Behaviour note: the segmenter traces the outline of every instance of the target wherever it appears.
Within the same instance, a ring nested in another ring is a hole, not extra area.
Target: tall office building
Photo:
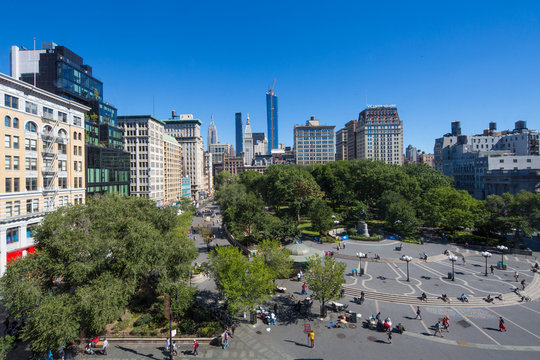
[[[335,149],[334,134],[335,126],[320,125],[319,120],[316,120],[314,116],[311,116],[310,120],[307,121],[305,126],[294,126],[295,159],[297,164],[313,164],[317,163],[324,164],[335,160]]]
[[[243,151],[243,129],[242,114],[241,112],[237,112],[236,114],[235,112],[235,129],[236,153],[239,157]]]
[[[211,115],[211,122],[208,128],[207,136],[208,150],[209,152],[210,150],[210,145],[217,144],[218,142],[218,138],[217,129],[214,123],[213,119],[213,115]]]
[[[124,149],[130,154],[131,162],[131,171],[130,194],[139,197],[146,197],[156,202],[159,207],[165,204],[164,155],[164,125],[160,120],[149,115],[144,115],[136,116],[118,116],[119,125],[124,129]]]
[[[247,121],[245,130],[244,135],[244,164],[249,166],[253,163],[252,162],[254,155],[254,147],[251,128],[250,124],[249,113],[247,116]]]
[[[336,133],[336,153],[335,157],[336,161],[341,160],[347,160],[348,147],[347,144],[347,130],[345,128],[338,130]]]
[[[164,153],[163,151],[164,167],[164,205],[173,204],[179,201],[182,196],[182,192],[181,188],[182,184],[182,170],[181,147],[176,139],[164,133],[163,138],[163,145]]]
[[[46,214],[58,207],[70,204],[81,204],[85,202],[85,157],[83,116],[90,108],[35,87],[6,75],[0,73],[0,117],[2,121],[0,128],[0,138],[4,140],[0,159],[0,275],[4,270],[7,263],[13,259],[35,251],[32,231],[41,221]]]
[[[371,106],[360,112],[357,126],[357,157],[361,159],[365,158],[379,161],[383,161],[389,164],[403,165],[403,123],[399,118],[396,105],[378,105],[376,106]]]
[[[198,201],[201,195],[206,192],[204,185],[204,178],[205,164],[203,140],[200,133],[202,122],[198,119],[194,119],[193,114],[179,114],[178,116],[174,110],[170,119],[163,121],[165,128],[165,133],[175,138],[180,144],[182,148],[182,166],[184,176],[189,177],[191,181],[192,193],[192,199]]]
[[[357,127],[358,123],[357,120],[351,120],[345,124],[345,129],[347,133],[347,156],[346,160],[352,160],[358,158],[357,153]]]
[[[266,94],[267,116],[267,122],[268,144],[268,154],[271,154],[271,149],[279,149],[278,130],[278,99],[276,95],[271,88]]]
[[[86,169],[87,174],[86,181],[87,194],[102,193],[114,193],[129,194],[129,154],[123,151],[122,131],[117,125],[117,109],[103,100],[103,83],[92,75],[92,67],[83,63],[83,58],[63,46],[59,46],[52,42],[44,42],[40,50],[26,50],[12,45],[11,54],[11,76],[48,91],[91,108],[85,117]]]
[[[265,133],[252,133],[254,152],[253,150],[254,155],[267,155],[268,145],[268,140]]]

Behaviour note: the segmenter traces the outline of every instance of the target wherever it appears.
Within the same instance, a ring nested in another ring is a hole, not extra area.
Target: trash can
[[[359,271],[359,276],[365,275],[364,274],[364,268],[360,268]]]
[[[351,311],[350,314],[350,322],[353,323],[357,323],[357,313]]]
[[[250,323],[252,324],[256,324],[257,322],[257,313],[253,312],[251,312],[250,315]]]
[[[448,279],[452,279],[452,273],[450,272],[448,272]]]

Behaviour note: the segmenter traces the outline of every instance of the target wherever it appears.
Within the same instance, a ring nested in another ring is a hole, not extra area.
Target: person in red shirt
[[[199,345],[196,339],[195,338],[193,345],[193,355],[196,356],[198,355],[198,349]]]

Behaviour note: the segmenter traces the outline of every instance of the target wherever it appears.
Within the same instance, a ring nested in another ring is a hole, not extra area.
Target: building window
[[[19,119],[17,118],[13,118],[13,128],[14,128],[18,129],[19,127]]]
[[[12,216],[13,208],[13,203],[11,201],[7,201],[9,202],[6,202],[6,217],[10,217]]]
[[[37,178],[26,178],[26,190],[29,191],[37,191]]]
[[[9,135],[5,135],[5,148],[11,148],[11,136]]]
[[[12,157],[6,155],[5,158],[5,169],[7,170],[11,170],[12,164]]]
[[[25,106],[25,111],[32,114],[37,114],[37,105],[34,103],[33,103],[26,101]]]
[[[13,214],[15,216],[21,215],[20,214],[20,201],[14,201]]]
[[[11,127],[11,118],[9,116],[5,116],[5,127]]]
[[[15,243],[19,241],[19,228],[8,228],[6,232],[6,243],[8,244]]]
[[[58,114],[59,121],[63,121],[61,122],[67,123],[67,114],[59,111]]]
[[[10,107],[16,109],[18,109],[18,98],[6,94],[5,97],[5,105],[6,107]]]
[[[37,170],[37,159],[35,158],[26,158],[25,161],[25,169],[30,171],[34,171]]]
[[[19,170],[19,165],[20,157],[18,156],[14,156],[13,159],[13,170]]]
[[[25,149],[31,151],[36,151],[37,147],[37,141],[34,139],[25,139]]]
[[[67,178],[59,178],[58,181],[58,186],[63,189],[66,189],[67,187]]]
[[[58,151],[62,154],[67,154],[67,146],[68,145],[59,143],[58,146]]]
[[[8,192],[12,192],[12,178],[5,178],[5,190],[6,194]]]
[[[516,163],[519,161],[517,159],[513,159],[513,162]]]
[[[13,136],[13,148],[15,149],[19,149],[19,137],[17,136]]]
[[[43,107],[43,117],[47,119],[51,119],[52,120],[54,118],[53,113],[53,109],[45,107]]]
[[[20,178],[13,178],[13,192],[19,192],[20,190]]]
[[[81,126],[81,118],[76,116],[73,116],[73,121],[74,125],[79,126]],[[80,141],[80,138],[79,139]]]
[[[35,124],[36,123],[31,122],[27,122],[25,126],[25,130],[31,132],[37,132],[37,128]]]
[[[31,214],[29,213],[34,213],[39,212],[39,200],[37,199],[30,199],[26,201],[26,213]]]
[[[37,227],[39,224],[37,223],[33,223],[35,224],[28,224],[26,228],[27,238],[29,239],[33,238],[33,232]]]

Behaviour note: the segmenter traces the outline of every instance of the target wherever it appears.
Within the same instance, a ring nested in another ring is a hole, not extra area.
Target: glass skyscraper
[[[271,149],[277,149],[279,144],[278,137],[278,102],[277,95],[272,91],[274,90],[269,90],[266,94],[267,112],[268,146],[268,154],[271,154]]]
[[[241,156],[240,155],[243,151],[243,131],[242,114],[241,112],[237,112],[236,114],[235,112],[235,131],[236,137],[235,135],[236,148],[237,156]]]

